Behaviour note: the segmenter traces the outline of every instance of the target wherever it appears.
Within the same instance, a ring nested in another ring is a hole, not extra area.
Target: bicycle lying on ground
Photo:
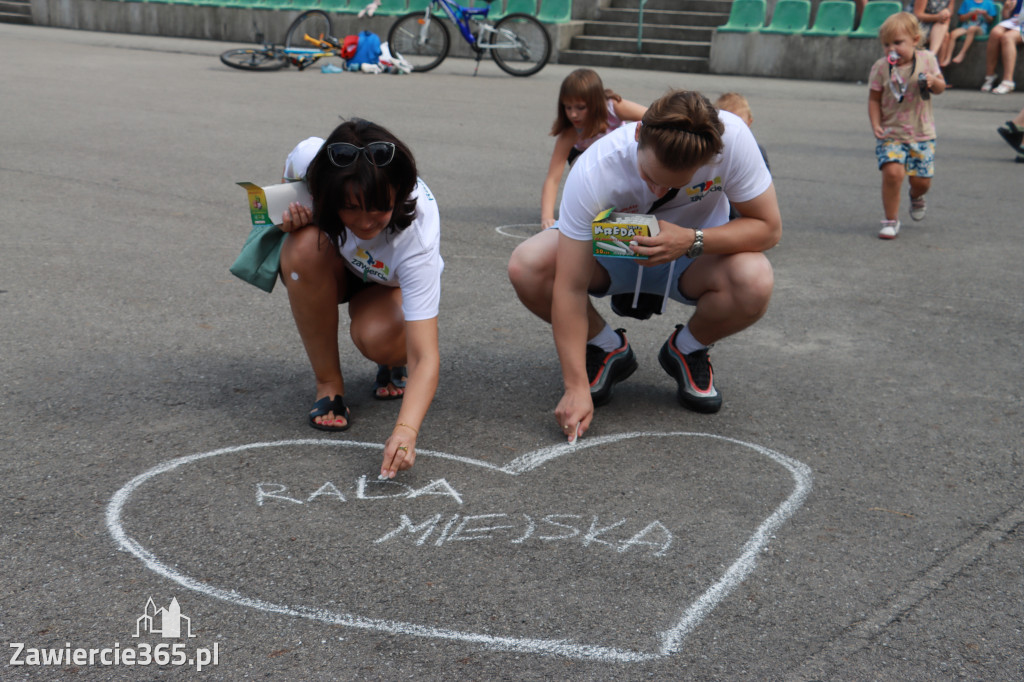
[[[257,34],[257,41],[263,43],[262,47],[254,48],[239,48],[228,50],[220,55],[220,59],[226,66],[246,70],[276,70],[289,66],[295,66],[301,70],[326,57],[335,57],[342,58],[342,42],[333,36],[331,20],[323,10],[310,10],[299,15],[287,30],[284,47],[263,42],[262,35]]]
[[[434,12],[442,13],[458,27],[461,36],[476,54],[477,70],[484,53],[489,52],[501,69],[514,76],[529,76],[541,70],[550,58],[551,42],[547,31],[537,19],[526,14],[512,13],[493,23],[488,19],[491,0],[485,0],[487,4],[482,7],[466,7],[449,0],[432,0],[425,10],[407,14],[396,20],[389,30],[387,41],[391,52],[402,56],[411,64],[413,72],[423,72],[437,67],[448,55],[451,44],[450,32],[446,24]]]

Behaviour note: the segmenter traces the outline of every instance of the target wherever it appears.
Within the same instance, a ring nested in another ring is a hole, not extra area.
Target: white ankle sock
[[[690,332],[688,325],[681,329],[675,338],[675,347],[684,355],[703,349],[708,347],[696,340]]]
[[[622,345],[622,340],[619,334],[607,323],[603,330],[596,336],[588,341],[588,345],[594,345],[599,347],[608,352],[614,351]]]

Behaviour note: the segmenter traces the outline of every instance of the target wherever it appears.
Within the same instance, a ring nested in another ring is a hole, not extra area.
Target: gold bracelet
[[[407,424],[403,423],[396,423],[396,428],[400,426],[405,427],[413,431],[417,436],[419,431],[415,428]]]

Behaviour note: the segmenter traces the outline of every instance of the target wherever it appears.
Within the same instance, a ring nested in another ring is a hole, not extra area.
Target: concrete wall
[[[105,0],[31,0],[33,22],[39,25],[97,31],[205,39],[252,44],[257,33],[262,33],[269,42],[283,42],[287,28],[300,12]],[[710,72],[720,74],[794,78],[799,79],[855,81],[866,80],[871,65],[882,53],[877,40],[839,37],[818,37],[752,33],[724,33],[716,31],[711,44]],[[965,63],[946,68],[947,80],[956,87],[978,88],[984,75],[985,43],[979,43],[972,47]],[[368,29],[384,39],[395,17],[368,17],[360,19],[355,14],[336,14],[332,16],[336,34],[342,36]],[[546,26],[552,38],[552,63],[558,63],[558,52],[569,47],[572,36],[583,32],[583,20]],[[585,16],[610,0],[589,3],[577,1],[573,17]],[[452,36],[452,56],[473,57],[470,50],[458,36]],[[1024,84],[1024,60],[1018,59],[1014,80]]]
[[[759,76],[817,80],[866,81],[872,65],[883,53],[878,39],[726,32],[716,31],[712,40],[709,71],[714,74]],[[950,64],[944,71],[948,83],[956,87],[979,89],[984,76],[986,43],[976,43],[970,50],[963,64]],[[1024,60],[1018,59],[1015,70],[1015,82],[1024,83]]]

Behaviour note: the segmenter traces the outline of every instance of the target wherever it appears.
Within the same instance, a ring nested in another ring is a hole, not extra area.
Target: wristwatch
[[[685,255],[692,259],[696,258],[702,255],[704,246],[703,241],[703,231],[699,228],[694,230],[694,240],[691,246],[687,251]]]

